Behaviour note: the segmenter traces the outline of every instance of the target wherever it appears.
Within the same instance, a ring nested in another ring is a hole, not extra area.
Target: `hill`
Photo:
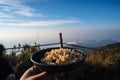
[[[93,50],[89,52],[85,62],[83,66],[77,70],[70,72],[64,80],[120,80],[120,43],[113,43],[115,44],[110,44],[103,47],[101,47],[97,50]]]
[[[113,43],[115,44],[110,44],[100,48],[102,50],[103,50],[114,53],[120,53],[120,43]]]

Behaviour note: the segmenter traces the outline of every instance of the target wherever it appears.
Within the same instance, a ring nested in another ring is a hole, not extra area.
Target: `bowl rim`
[[[81,60],[76,62],[67,64],[57,65],[53,65],[47,64],[40,62],[35,61],[33,58],[34,55],[39,52],[45,50],[52,49],[50,50],[59,48],[61,47],[50,47],[52,48],[48,48],[37,51],[33,53],[30,57],[31,62],[32,62],[36,65],[40,66],[44,66],[55,67],[60,66],[58,67],[63,66],[65,66],[72,65],[80,63],[85,60],[87,55],[83,53],[83,51],[75,48],[67,47],[62,47],[65,48],[77,50],[81,52],[83,57],[82,58]]]

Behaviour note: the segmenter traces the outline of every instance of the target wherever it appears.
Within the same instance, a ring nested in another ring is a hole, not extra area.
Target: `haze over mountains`
[[[104,46],[109,44],[118,43],[120,42],[120,41],[112,40],[108,39],[97,41],[99,40],[91,40],[87,39],[83,41],[78,42],[80,41],[74,43],[76,44],[89,47],[99,47]]]

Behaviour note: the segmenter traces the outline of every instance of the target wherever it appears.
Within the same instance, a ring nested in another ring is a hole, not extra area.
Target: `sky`
[[[38,42],[42,44],[43,43],[51,43],[58,42],[59,40],[59,32],[63,33],[63,38],[65,42],[80,41],[78,40],[93,39],[97,40],[110,39],[120,41],[120,0],[0,0],[0,43],[2,43],[6,45],[12,45],[18,43],[27,43],[25,42],[31,43]]]

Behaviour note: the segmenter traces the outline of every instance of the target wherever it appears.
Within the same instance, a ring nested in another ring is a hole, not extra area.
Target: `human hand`
[[[20,79],[21,80],[54,80],[55,78],[58,74],[52,74],[51,72],[51,74],[44,71],[45,72],[37,73],[39,72],[39,68],[37,66],[33,66],[27,70],[22,76]]]

